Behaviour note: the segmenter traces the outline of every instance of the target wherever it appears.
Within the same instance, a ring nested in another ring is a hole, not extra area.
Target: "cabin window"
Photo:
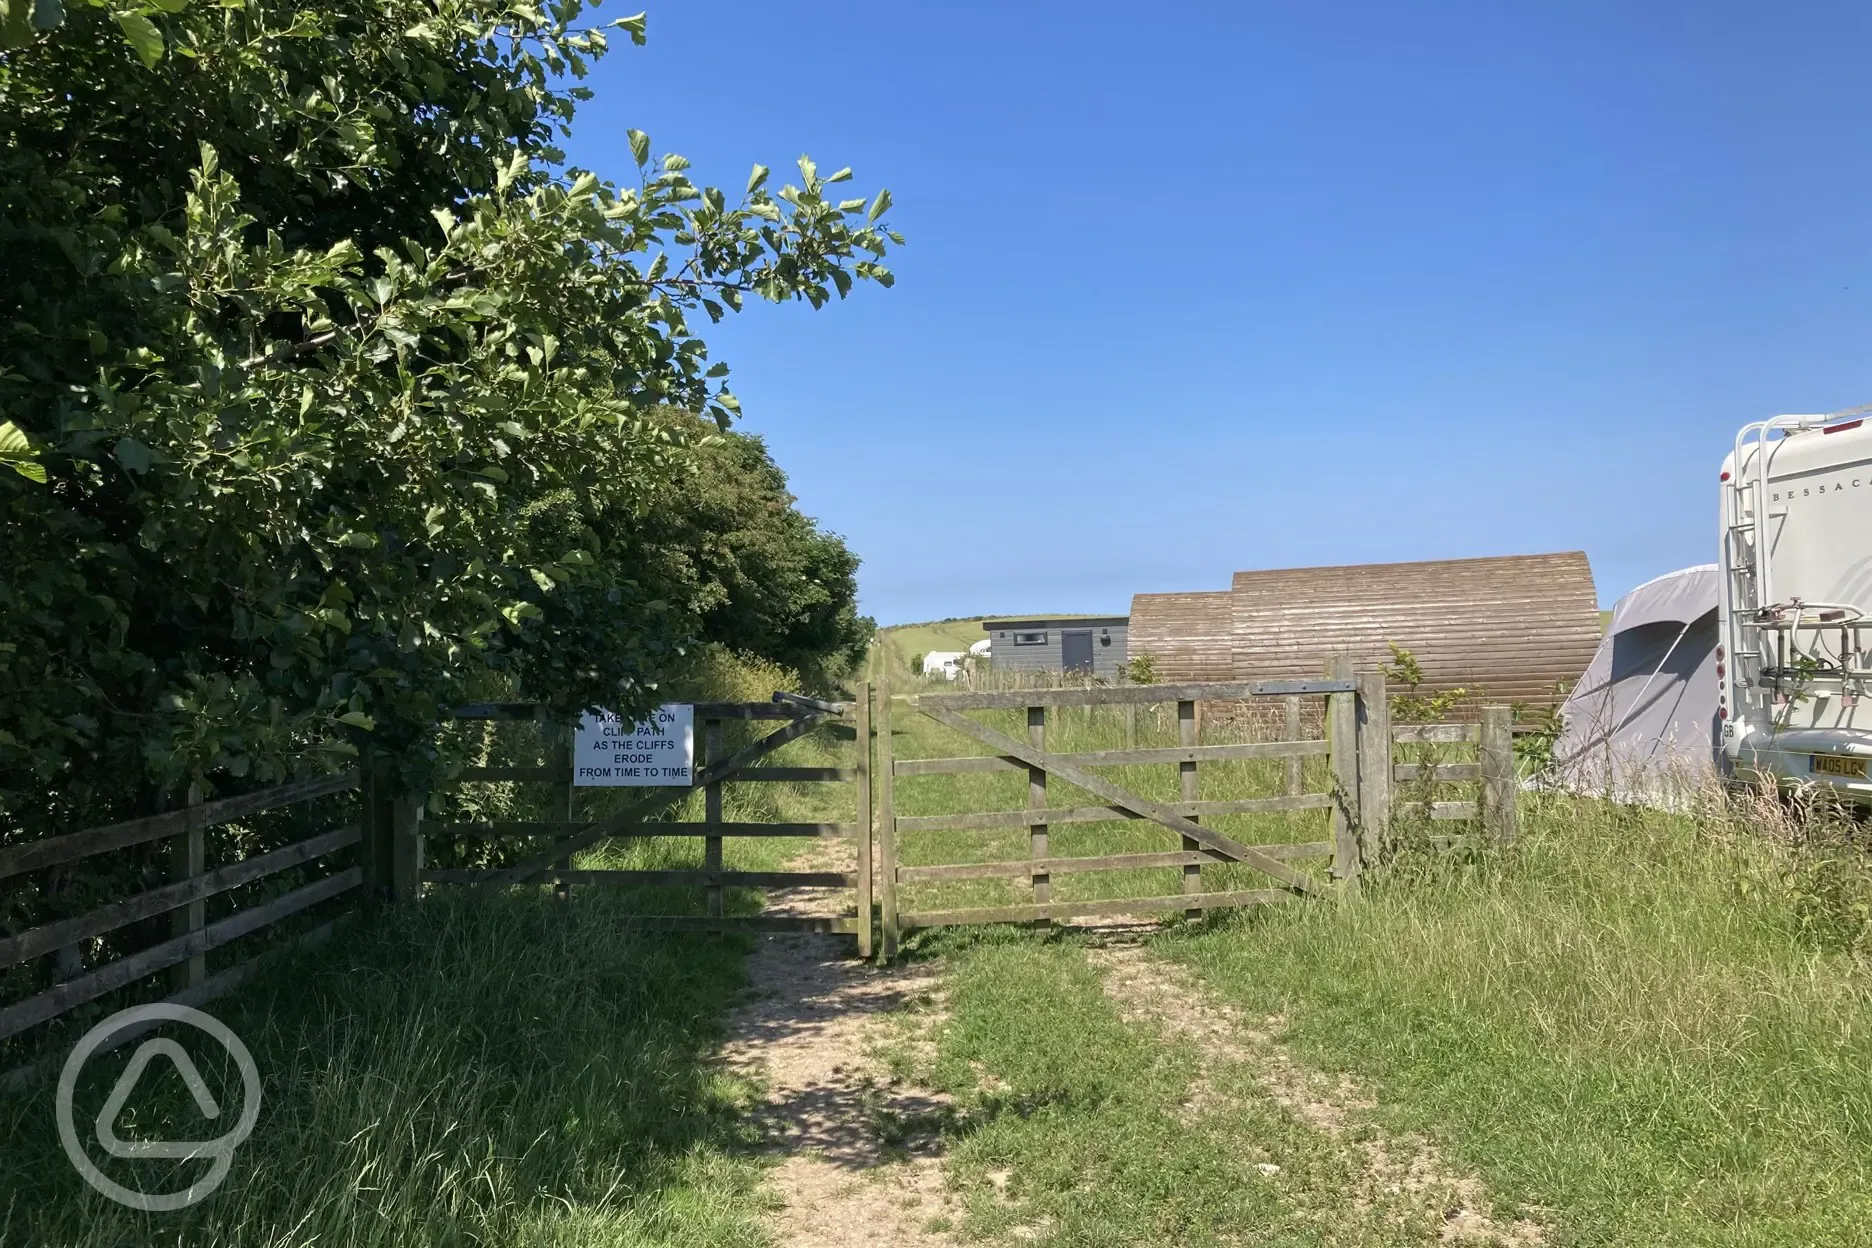
[[[1014,644],[1018,646],[1035,645],[1046,645],[1048,638],[1047,632],[1016,632],[1014,636]]]

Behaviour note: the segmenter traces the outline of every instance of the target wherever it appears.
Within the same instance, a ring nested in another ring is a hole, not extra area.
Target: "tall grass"
[[[1525,793],[1519,843],[1504,850],[1468,836],[1454,853],[1432,851],[1428,834],[1461,830],[1448,823],[1399,827],[1390,863],[1369,872],[1358,904],[1272,907],[1167,925],[1154,941],[1256,1017],[1285,1017],[1289,1041],[1303,1061],[1375,1084],[1389,1125],[1436,1136],[1456,1159],[1481,1172],[1505,1206],[1538,1208],[1560,1244],[1872,1245],[1872,882],[1860,828],[1796,806],[1708,795],[1671,813],[1560,794]],[[1024,773],[901,779],[898,814],[1018,808],[1026,802]],[[906,864],[1024,858],[1025,829],[904,835]],[[1136,822],[1054,827],[1054,855],[1171,847],[1174,835]],[[1117,749],[1125,729],[1116,711],[1068,711],[1049,720],[1049,748]],[[913,885],[904,908],[1022,901],[1025,880]],[[1279,764],[1202,765],[1202,797],[1224,799],[1280,792]],[[1324,812],[1286,817],[1238,816],[1212,821],[1237,839],[1267,842],[1324,838]],[[1174,871],[1054,878],[1056,897],[1175,892]],[[971,742],[900,711],[900,757],[982,753]],[[1174,767],[1106,771],[1140,793],[1175,798]],[[1071,1050],[1081,1023],[1035,1022],[1029,1045]],[[921,945],[971,966],[980,938],[929,935]],[[1164,714],[1139,718],[1135,745],[1172,745],[1173,724]],[[1055,780],[1049,805],[1097,804]],[[1255,731],[1225,722],[1205,731],[1205,743]],[[1413,784],[1411,798],[1472,796]],[[1024,736],[1024,719],[991,717],[1003,732]],[[1322,760],[1310,761],[1306,788],[1323,786]],[[1204,869],[1216,888],[1240,868]]]
[[[333,942],[267,973],[241,994],[211,1007],[251,1048],[263,1078],[263,1115],[223,1187],[184,1214],[139,1214],[110,1203],[81,1182],[57,1143],[51,1086],[0,1100],[0,1245],[100,1248],[163,1243],[295,1248],[300,1245],[675,1248],[761,1244],[759,1174],[738,1116],[750,1091],[712,1065],[721,1017],[744,987],[745,938],[648,933],[639,916],[701,912],[703,890],[575,888],[568,902],[554,900],[544,886],[500,894],[449,886],[432,888],[419,906],[367,912]],[[739,784],[726,789],[729,819],[850,819],[851,785]],[[127,1137],[190,1139],[215,1134],[159,1061],[141,1080]],[[678,697],[760,701],[791,683],[787,674],[717,655]],[[578,858],[577,866],[701,866],[700,838],[635,838],[604,843]],[[130,1048],[88,1064],[76,1116],[83,1139],[129,1056]],[[488,730],[479,762],[538,763],[540,742],[531,724]],[[771,838],[729,841],[728,865],[770,870],[801,849],[801,842]],[[107,1171],[148,1191],[178,1190],[201,1173],[201,1163],[181,1163],[172,1183],[151,1162],[107,1163]],[[785,747],[775,761],[812,766],[847,761],[852,744],[823,732]],[[539,817],[533,794],[488,784],[472,803],[492,818]],[[584,815],[601,814],[633,792],[581,793]],[[224,1107],[239,1102],[238,1084],[223,1071],[209,1079]],[[733,913],[759,910],[758,893],[734,889],[727,900]],[[668,817],[699,817],[700,794],[689,794]],[[772,727],[737,724],[731,735]]]
[[[55,1136],[51,1088],[0,1105],[0,1243],[101,1248],[157,1243],[286,1246],[528,1245],[691,1246],[756,1243],[757,1166],[739,1155],[735,1112],[745,1093],[709,1065],[719,1016],[743,984],[738,940],[641,934],[624,914],[623,899],[595,890],[559,904],[535,895],[487,896],[440,892],[412,910],[385,913],[214,1011],[250,1044],[263,1079],[263,1114],[224,1186],[202,1205],[180,1214],[135,1214],[90,1191],[66,1162]],[[200,1138],[206,1132],[194,1106],[157,1063],[141,1083],[136,1131],[158,1138]],[[128,1056],[124,1052],[91,1062],[77,1104],[83,1136]],[[144,1161],[117,1175],[148,1190],[165,1190],[160,1169]],[[237,1083],[221,1103],[239,1103]]]
[[[1864,961],[1820,947],[1802,921],[1813,854],[1808,835],[1769,809],[1671,814],[1558,795],[1527,800],[1521,842],[1511,851],[1452,867],[1372,880],[1357,907],[1293,907],[1161,936],[1159,946],[1251,1010],[1290,1019],[1289,1039],[1307,1061],[1374,1080],[1393,1125],[1432,1132],[1509,1199],[1544,1208],[1564,1244],[1872,1244],[1872,999]]]

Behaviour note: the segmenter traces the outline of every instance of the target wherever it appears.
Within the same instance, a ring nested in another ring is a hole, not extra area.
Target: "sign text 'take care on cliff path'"
[[[581,787],[627,786],[690,786],[693,782],[693,704],[666,704],[658,708],[649,720],[631,724],[608,712],[584,715],[577,730],[574,753],[574,785]]]

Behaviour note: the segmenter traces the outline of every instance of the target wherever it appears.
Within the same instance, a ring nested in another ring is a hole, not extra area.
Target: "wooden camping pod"
[[[1557,685],[1575,682],[1590,661],[1600,636],[1597,599],[1588,562],[1582,551],[1555,554],[1238,572],[1229,592],[1137,595],[1132,612],[1132,653],[1151,652],[1165,677],[1186,680],[1257,680],[1315,675],[1329,658],[1350,657],[1358,670],[1379,670],[1391,664],[1390,642],[1413,653],[1426,676],[1419,693],[1463,687],[1492,702],[1555,702]],[[1218,603],[1226,601],[1229,613],[1226,652],[1216,643]]]
[[[1130,619],[1129,653],[1133,658],[1149,655],[1156,680],[1170,682],[1229,680],[1233,662],[1232,594],[1228,591],[1140,594],[1133,597]]]

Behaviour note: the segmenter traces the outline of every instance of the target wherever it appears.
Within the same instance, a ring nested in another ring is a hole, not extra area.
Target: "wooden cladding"
[[[1231,595],[1228,591],[1140,594],[1133,597],[1130,619],[1129,651],[1133,660],[1148,656],[1156,679],[1178,682],[1228,679],[1232,676],[1234,641]]]
[[[1463,688],[1488,703],[1551,703],[1557,699],[1556,684],[1578,681],[1601,639],[1596,590],[1583,552],[1538,555],[1237,572],[1228,591],[1135,595],[1131,613],[1131,654],[1152,656],[1159,678],[1174,680],[1254,680],[1311,674],[1332,658],[1345,657],[1360,671],[1383,671],[1392,664],[1391,642],[1411,652],[1425,673],[1420,694]]]

